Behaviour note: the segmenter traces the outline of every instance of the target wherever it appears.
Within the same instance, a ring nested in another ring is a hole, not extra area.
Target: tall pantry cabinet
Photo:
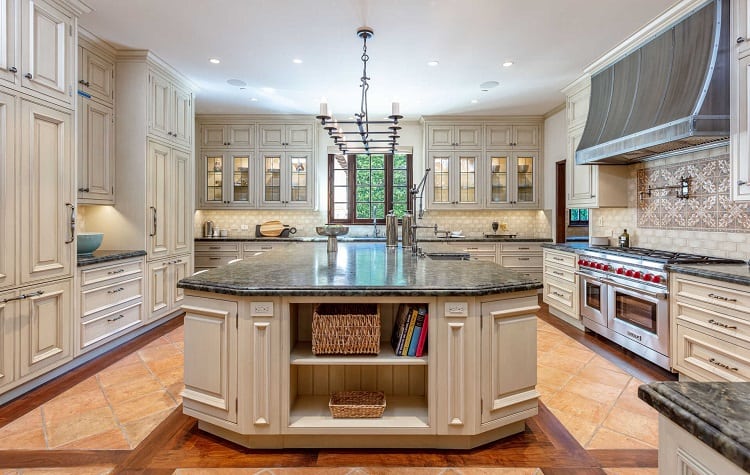
[[[183,292],[175,287],[177,282],[192,271],[193,189],[193,102],[188,81],[148,51],[120,51],[117,58],[116,73],[116,171],[116,189],[125,191],[117,196],[117,209],[124,217],[123,229],[109,243],[110,247],[124,249],[145,248],[147,252],[145,321],[154,320],[178,310]]]
[[[2,243],[0,251],[0,393],[16,387],[72,359],[73,279],[75,252],[75,228],[74,89],[73,85],[77,31],[77,16],[90,10],[76,0],[6,0],[1,3],[0,34],[0,238]]]

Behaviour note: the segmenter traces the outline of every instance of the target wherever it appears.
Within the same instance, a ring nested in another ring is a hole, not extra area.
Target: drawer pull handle
[[[728,365],[719,361],[718,362],[715,358],[711,358],[710,357],[709,362],[717,366],[733,371],[738,371],[738,367],[731,367]]]
[[[518,250],[528,250],[531,248],[527,247],[519,247]]]
[[[271,250],[272,248],[272,246],[261,246],[261,249],[267,250]]]
[[[711,293],[707,295],[709,296],[708,297],[728,302],[735,302],[738,300],[735,298],[730,298],[723,296]]]
[[[221,260],[221,258],[219,257],[210,257],[209,260]]]
[[[108,294],[112,294],[120,292],[125,290],[124,287],[119,287],[121,288],[114,289],[107,292]]]
[[[107,273],[108,275],[112,275],[122,273],[126,270],[124,269],[119,269],[112,271],[108,271]]]
[[[7,299],[3,299],[0,303],[5,303],[18,300],[23,300],[28,298],[42,295],[45,292],[40,290],[40,291],[33,292],[28,294],[22,294],[16,297],[14,297]]]
[[[108,318],[107,320],[108,322],[112,322],[116,321],[125,317],[123,314],[121,314],[116,317],[112,318]]]
[[[552,294],[559,297],[564,298],[565,296],[565,295],[555,291],[553,291]]]
[[[552,256],[553,260],[560,261],[564,261],[564,259],[559,257],[553,257]]]
[[[210,246],[209,249],[216,250],[218,250],[222,248],[218,246],[217,246]]]
[[[518,257],[520,258],[516,258],[520,261],[527,261],[531,259],[527,257]]]
[[[711,320],[708,320],[708,323],[728,329],[732,329],[736,330],[738,326],[731,326],[713,319],[709,319]]]
[[[564,273],[556,271],[552,271],[553,274],[556,275],[560,276],[564,276]]]

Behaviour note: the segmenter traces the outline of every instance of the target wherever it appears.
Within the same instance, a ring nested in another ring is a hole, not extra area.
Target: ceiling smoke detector
[[[496,87],[500,84],[499,83],[498,81],[487,81],[480,84],[480,90],[484,92],[488,91],[488,90]]]

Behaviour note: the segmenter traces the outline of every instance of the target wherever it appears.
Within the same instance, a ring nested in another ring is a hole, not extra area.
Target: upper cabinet
[[[481,206],[480,191],[478,180],[478,175],[481,159],[481,152],[477,151],[456,152],[452,151],[431,151],[428,155],[428,167],[432,169],[432,173],[428,175],[429,187],[428,206],[433,209],[477,208]]]
[[[197,161],[197,172],[196,181],[198,188],[199,198],[198,207],[203,208],[252,207],[255,203],[256,164],[252,152],[244,151],[207,150],[203,149]]]
[[[448,124],[427,124],[427,141],[429,149],[452,149],[457,147],[467,149],[481,149],[483,144],[482,141],[483,134],[482,133],[483,128],[481,124],[462,124],[458,125]]]
[[[500,124],[498,125],[487,125],[486,130],[486,144],[487,148],[512,148],[515,150],[538,150],[540,147],[540,128],[537,124],[525,125],[518,125]]]
[[[734,49],[731,62],[731,118],[730,122],[731,132],[731,184],[732,198],[737,201],[750,201],[750,139],[747,135],[750,131],[750,96],[748,92],[748,74],[750,70],[750,13],[747,0],[732,1],[732,45]]]
[[[536,153],[508,151],[488,151],[483,175],[488,176],[485,205],[489,208],[538,208],[538,188],[537,184],[538,168],[538,158]]]
[[[626,207],[628,199],[627,190],[628,176],[628,167],[619,166],[577,165],[575,161],[575,153],[583,133],[587,118],[590,93],[590,79],[586,77],[575,82],[563,91],[567,95],[566,107],[567,137],[566,180],[566,206],[570,208]]]
[[[201,147],[212,148],[219,148],[230,147],[236,149],[251,150],[255,145],[255,126],[252,124],[205,124],[200,126],[201,140]]]
[[[20,25],[18,17],[20,13],[18,0],[0,0],[0,38],[0,79],[6,83],[16,84],[18,80],[18,73],[20,69],[20,41],[19,37],[20,31]]]
[[[259,146],[261,149],[282,148],[307,149],[312,149],[313,143],[313,134],[314,128],[312,124],[277,123],[275,124],[259,124]]]
[[[79,40],[78,57],[78,88],[83,97],[87,96],[105,104],[112,105],[114,101],[114,84],[115,68],[114,51],[107,51],[102,44],[94,45],[95,40],[88,35],[83,36],[84,33],[82,29]]]
[[[148,122],[149,132],[153,135],[167,140],[179,146],[188,147],[192,146],[193,124],[192,95],[189,90],[156,69],[152,68],[149,72],[149,115]]]
[[[261,152],[260,160],[262,168],[260,178],[262,184],[261,188],[260,207],[271,208],[312,208],[313,202],[311,179],[312,153],[307,151],[270,152]]]

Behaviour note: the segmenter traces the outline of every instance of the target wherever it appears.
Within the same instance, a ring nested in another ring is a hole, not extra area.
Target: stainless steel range
[[[615,342],[665,369],[670,369],[669,334],[668,277],[665,265],[672,263],[740,263],[744,261],[641,248],[595,247],[579,251],[578,272],[580,279],[580,313],[585,327]]]

